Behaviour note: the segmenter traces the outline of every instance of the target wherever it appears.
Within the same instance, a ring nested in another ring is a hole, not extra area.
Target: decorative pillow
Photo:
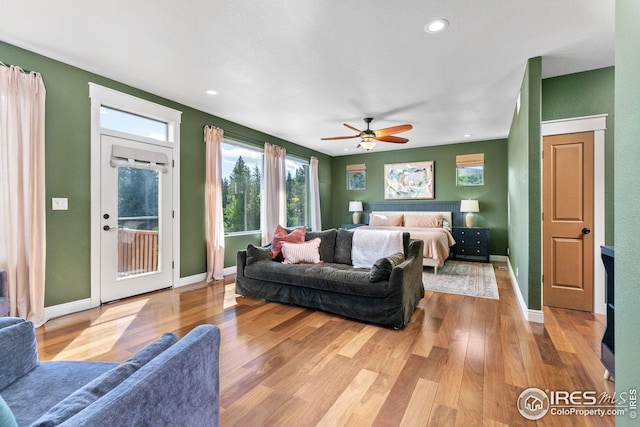
[[[57,425],[72,417],[119,385],[139,369],[178,341],[178,336],[166,332],[159,340],[139,352],[130,360],[102,374],[58,403],[31,425],[33,427],[45,427]]]
[[[257,247],[250,243],[247,247],[247,260],[245,264],[250,265],[263,260],[271,260],[271,253],[270,248],[262,247]]]
[[[372,226],[403,226],[403,220],[404,214],[370,214],[369,225]]]
[[[388,280],[392,271],[394,267],[402,263],[405,259],[402,253],[399,252],[392,255],[382,258],[378,259],[371,268],[370,272],[369,281],[371,282],[375,282],[384,280]]]
[[[313,263],[316,264],[321,262],[319,251],[319,247],[321,242],[321,238],[315,238],[304,243],[293,243],[283,242],[282,247],[282,253],[284,257],[283,264]]]
[[[443,214],[427,214],[425,215],[406,215],[404,219],[405,225],[407,227],[437,228],[441,228],[442,226]]]
[[[271,250],[271,259],[281,259],[281,250],[283,242],[296,243],[303,243],[305,240],[306,226],[301,227],[294,230],[290,233],[287,233],[287,230],[279,225],[278,225],[274,233],[272,241]]]
[[[314,232],[306,232],[305,238],[306,242],[319,237],[321,241],[319,249],[321,261],[328,263],[334,263],[334,254],[336,241],[337,231],[336,229],[329,229],[324,231]]]
[[[448,230],[451,231],[451,226],[448,220],[444,218],[443,218],[442,222],[442,226],[443,228]]]
[[[337,229],[337,234],[336,239],[334,257],[334,263],[346,264],[347,265],[352,265],[352,258],[351,258],[353,234],[354,230],[341,229]]]
[[[17,422],[15,417],[11,410],[4,400],[0,397],[0,426],[7,427],[17,427]]]

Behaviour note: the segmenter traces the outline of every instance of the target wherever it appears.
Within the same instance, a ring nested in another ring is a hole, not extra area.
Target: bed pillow
[[[425,215],[405,215],[404,222],[406,227],[436,228],[441,228],[443,225],[443,214],[427,214]]]
[[[403,214],[390,214],[392,215],[384,214],[370,214],[369,225],[372,226],[403,226]]]
[[[392,255],[382,258],[378,259],[373,265],[370,270],[369,281],[371,282],[375,282],[384,280],[388,280],[392,271],[394,267],[402,263],[405,259],[402,253],[399,252]]]
[[[305,240],[306,226],[301,227],[294,230],[290,233],[287,233],[287,230],[279,225],[278,225],[274,233],[271,246],[271,259],[282,260],[281,248],[284,242],[295,243],[303,243]]]
[[[316,264],[321,262],[320,258],[319,247],[322,240],[318,237],[315,238],[304,243],[293,243],[283,242],[281,250],[284,258],[283,264],[311,263]]]

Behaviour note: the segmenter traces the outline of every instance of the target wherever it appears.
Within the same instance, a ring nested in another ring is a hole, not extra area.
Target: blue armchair
[[[199,325],[180,340],[174,334],[165,334],[155,343],[145,348],[132,359],[122,364],[105,362],[69,361],[38,361],[34,326],[31,322],[16,318],[0,317],[0,395],[17,420],[17,425],[46,426],[62,425],[67,426],[157,426],[162,425],[219,426],[219,356],[220,330],[214,325]]]

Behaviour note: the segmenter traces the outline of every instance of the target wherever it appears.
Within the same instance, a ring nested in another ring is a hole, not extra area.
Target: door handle
[[[105,225],[103,228],[104,231],[109,231],[114,230],[117,228],[115,227],[110,227],[109,225]]]
[[[590,228],[586,227],[582,229],[581,232],[586,235],[589,234],[590,234],[591,231]]]

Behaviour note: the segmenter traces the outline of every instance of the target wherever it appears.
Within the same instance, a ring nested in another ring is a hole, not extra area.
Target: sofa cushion
[[[245,276],[252,279],[288,285],[292,285],[303,288],[310,288],[324,291],[378,298],[384,298],[389,296],[389,281],[369,282],[370,270],[355,268],[349,265],[336,263],[304,264],[286,264],[270,261],[262,261],[245,268]]]
[[[350,265],[352,264],[352,260],[351,256],[352,248],[353,230],[341,229],[337,229],[334,257],[334,263],[337,263]]]
[[[41,427],[58,425],[79,412],[89,405],[103,396],[121,383],[143,366],[177,342],[178,338],[174,334],[166,333],[156,342],[148,346],[134,356],[131,360],[108,371],[96,378],[61,401],[40,417],[32,426],[37,426]]]
[[[246,264],[249,265],[260,261],[267,260],[271,260],[271,254],[270,247],[257,247],[250,243],[247,247],[247,257]]]
[[[0,426],[7,427],[12,427],[17,426],[17,422],[15,417],[10,408],[2,398],[0,395]]]
[[[311,240],[318,237],[321,239],[319,250],[320,254],[320,259],[321,261],[330,263],[334,262],[334,256],[337,233],[338,232],[335,228],[322,231],[318,232],[306,232],[305,239],[307,241]]]
[[[282,260],[281,252],[282,242],[299,243],[305,242],[306,226],[301,227],[293,230],[292,232],[288,233],[286,229],[279,225],[278,225],[275,230],[273,235],[271,247],[271,259]]]
[[[283,263],[286,264],[311,263],[316,264],[321,262],[320,257],[319,248],[321,241],[320,237],[303,243],[293,243],[283,242],[281,253],[282,252],[284,259]]]
[[[0,351],[0,391],[38,366],[38,357],[35,330],[33,323],[29,321],[21,321],[12,325],[0,329],[0,341],[2,344],[2,351]]]
[[[394,267],[404,262],[405,258],[403,253],[398,252],[392,255],[378,259],[371,268],[369,278],[369,282],[375,282],[383,280],[389,280],[392,271]]]

